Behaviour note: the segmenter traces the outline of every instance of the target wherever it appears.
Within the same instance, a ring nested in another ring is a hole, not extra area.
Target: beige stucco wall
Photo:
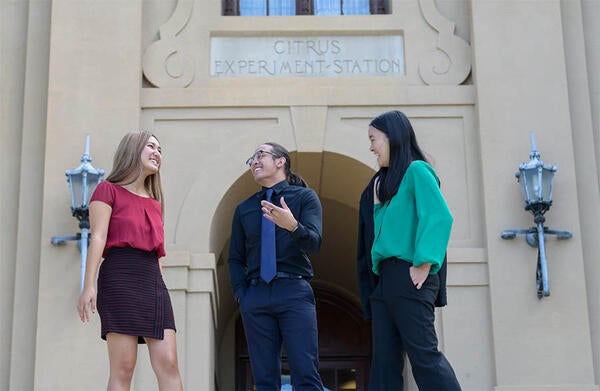
[[[66,168],[74,168],[83,150],[83,141],[86,133],[91,134],[93,162],[109,162],[111,154],[125,130],[139,128],[139,87],[141,83],[140,60],[141,1],[114,2],[110,1],[52,1],[52,20],[50,36],[50,54],[46,140],[46,157],[44,181],[44,206],[42,217],[40,271],[36,339],[43,342],[36,344],[34,387],[38,389],[96,389],[101,387],[100,379],[107,377],[107,367],[98,363],[106,363],[105,345],[98,338],[98,319],[84,328],[72,311],[80,288],[63,282],[79,278],[79,253],[73,242],[63,247],[53,247],[50,243],[51,236],[69,234],[77,228],[68,212],[70,203],[63,173]]]
[[[588,107],[585,103],[585,93],[589,94],[591,121],[585,112],[577,111],[578,116],[571,116],[579,121],[576,129],[586,130],[592,128],[577,138],[578,156],[578,169],[586,173],[581,181],[581,185],[586,187],[586,191],[580,193],[581,210],[587,210],[589,205],[598,205],[600,186],[600,79],[598,72],[592,71],[600,67],[600,44],[599,25],[593,21],[600,17],[600,3],[593,1],[582,1],[581,10],[586,60],[585,64],[588,71],[582,74],[587,75],[588,89],[581,88],[581,80],[578,91],[582,94],[582,108]],[[600,287],[597,282],[600,275],[600,266],[597,261],[600,253],[600,244],[596,239],[600,236],[598,224],[594,223],[600,219],[600,211],[592,209],[588,215],[587,211],[582,220],[582,230],[586,239],[584,247],[584,256],[586,263],[586,277],[588,296],[588,306],[590,313],[590,322],[592,333],[592,345],[594,349],[594,359],[596,379],[596,383],[600,383]],[[580,42],[577,46],[579,54],[576,58],[581,58]],[[595,160],[597,170],[593,172],[593,164]],[[581,75],[582,69],[578,67],[578,74]],[[578,27],[573,27],[576,32]]]
[[[10,389],[31,389],[33,382],[34,361],[36,345],[36,330],[39,272],[41,224],[40,224],[43,206],[43,186],[46,133],[46,116],[49,54],[50,12],[50,2],[31,2],[28,7],[26,64],[23,69],[25,76],[23,106],[23,120],[21,136],[21,147],[18,197],[18,222],[15,259],[13,315],[10,354]]]
[[[0,317],[0,387],[7,388],[10,368],[10,353],[13,312],[12,293],[14,289],[13,277],[15,269],[15,264],[14,260],[16,251],[15,243],[17,235],[17,218],[18,192],[5,190],[18,183],[19,155],[13,156],[10,151],[15,150],[20,151],[20,130],[22,126],[22,118],[23,110],[21,104],[24,93],[23,83],[26,75],[22,70],[24,66],[27,36],[27,4],[11,3],[0,3],[0,82],[2,86],[0,93],[0,163],[0,172],[2,179],[2,190],[0,194],[0,266],[3,271],[0,275],[0,313],[5,314]]]
[[[475,2],[473,6],[473,30],[475,46],[475,82],[478,88],[479,120],[482,147],[484,178],[489,180],[485,185],[486,218],[492,294],[491,299],[498,389],[519,386],[523,388],[552,384],[573,388],[575,384],[590,385],[594,383],[588,323],[586,293],[581,281],[585,278],[579,221],[576,182],[565,64],[560,61],[547,61],[564,51],[561,29],[555,27],[561,25],[560,2]],[[551,270],[552,297],[540,303],[535,297],[525,294],[532,275],[525,262],[533,260],[524,243],[503,242],[492,235],[508,225],[527,226],[528,220],[524,214],[507,219],[507,215],[496,212],[503,209],[508,213],[518,204],[519,198],[514,192],[514,179],[497,175],[498,170],[523,156],[522,148],[515,147],[523,144],[523,130],[535,130],[538,137],[538,148],[547,160],[550,156],[560,169],[555,181],[555,207],[549,214],[549,225],[568,228],[574,232],[574,238],[567,242],[548,241],[547,249]],[[569,338],[553,338],[554,327],[559,327]],[[541,354],[545,357],[545,365],[531,365]],[[513,145],[502,140],[516,140]],[[500,19],[498,15],[511,15]],[[528,87],[523,89],[525,78]],[[528,39],[521,39],[525,33]]]
[[[600,58],[596,33],[600,7],[592,1],[392,1],[393,15],[373,17],[232,18],[220,16],[220,2],[188,1],[20,1],[0,0],[1,161],[3,184],[0,195],[0,390],[104,389],[108,370],[105,343],[99,339],[99,319],[82,327],[74,311],[79,287],[79,253],[74,242],[57,248],[49,243],[52,236],[74,234],[78,227],[70,214],[64,171],[78,165],[86,133],[90,133],[93,165],[109,170],[115,146],[125,131],[142,127],[156,131],[165,149],[163,180],[167,198],[165,228],[167,241],[166,282],[171,292],[178,328],[178,349],[184,382],[189,390],[231,389],[232,385],[235,311],[227,283],[226,252],[231,214],[236,203],[256,189],[242,163],[255,146],[268,139],[280,142],[292,151],[295,166],[321,195],[326,219],[323,252],[313,258],[318,282],[332,284],[348,295],[357,298],[352,243],[358,196],[375,163],[368,149],[366,126],[370,118],[384,110],[398,107],[411,118],[424,149],[431,154],[456,221],[449,250],[449,306],[438,312],[439,344],[451,360],[465,390],[597,390],[600,357],[599,265],[598,126],[598,76],[592,71]],[[264,32],[324,35],[353,31],[371,34],[401,31],[405,38],[406,77],[235,79],[210,78],[207,57],[211,34],[249,35]],[[574,236],[568,241],[547,240],[551,296],[539,301],[535,294],[535,251],[522,240],[500,240],[502,229],[531,227],[532,219],[523,209],[513,172],[529,155],[529,130],[534,130],[543,161],[557,165],[553,208],[547,213],[549,228],[572,230]],[[424,75],[439,36],[431,20],[457,21],[456,35],[450,35],[451,72],[434,79]],[[165,39],[174,31],[180,53],[188,56],[193,76],[185,88],[162,71],[172,42]],[[141,348],[133,388],[140,390],[156,388],[145,348]],[[464,65],[473,67],[466,83],[456,82]],[[159,89],[143,78],[143,72],[158,84]]]
[[[0,224],[0,266],[2,270],[0,285],[0,332],[1,336],[0,361],[0,389],[32,390],[35,356],[36,311],[37,307],[40,247],[39,243],[41,214],[43,198],[42,186],[44,161],[50,13],[50,3],[43,1],[32,2],[22,1],[1,1],[0,6],[0,141],[2,174]]]
[[[584,32],[584,40],[586,59],[585,64],[587,68],[588,86],[590,96],[592,112],[594,149],[596,157],[596,166],[600,173],[600,80],[600,75],[592,70],[597,69],[600,64],[600,38],[599,31],[600,27],[595,21],[600,15],[600,5],[597,1],[591,0],[583,0],[581,3],[581,17],[583,21],[582,25]]]

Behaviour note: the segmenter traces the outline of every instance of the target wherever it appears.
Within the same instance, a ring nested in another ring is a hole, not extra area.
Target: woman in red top
[[[78,311],[82,322],[89,321],[90,315],[98,309],[101,321],[101,337],[107,341],[110,366],[108,390],[129,390],[136,362],[138,343],[148,345],[151,363],[157,378],[160,390],[183,390],[181,376],[178,368],[174,317],[168,291],[162,279],[162,269],[158,259],[165,255],[163,223],[162,219],[163,199],[160,177],[161,147],[156,137],[147,131],[137,131],[126,134],[118,146],[114,159],[113,170],[104,182],[100,183],[92,195],[89,212],[92,233],[86,263],[84,287],[78,302]],[[94,284],[98,273],[97,294]]]

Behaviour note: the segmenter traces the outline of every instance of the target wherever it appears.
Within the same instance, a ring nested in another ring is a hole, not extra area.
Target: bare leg
[[[108,385],[107,387],[108,391],[114,391],[129,390],[137,358],[137,337],[129,335],[114,333],[107,333],[107,344],[109,356],[110,370]]]
[[[181,377],[178,366],[176,342],[175,331],[171,329],[164,329],[164,339],[160,340],[151,338],[146,338],[152,367],[157,377],[159,389],[161,391],[183,390]]]

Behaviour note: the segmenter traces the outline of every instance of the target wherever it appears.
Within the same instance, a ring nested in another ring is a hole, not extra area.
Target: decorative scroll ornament
[[[147,79],[156,87],[175,87],[184,88],[190,85],[194,78],[195,72],[195,66],[193,58],[186,54],[177,36],[186,26],[190,19],[193,7],[193,0],[179,0],[175,9],[169,20],[159,28],[159,40],[151,44],[147,49],[143,56],[142,63],[143,72]]]
[[[430,85],[459,85],[465,81],[471,70],[471,48],[469,43],[454,34],[455,27],[455,23],[445,18],[438,10],[435,4],[434,0],[419,0],[420,7],[424,18],[431,27],[438,31],[437,49],[426,54],[421,60],[419,67],[419,73],[424,82]]]

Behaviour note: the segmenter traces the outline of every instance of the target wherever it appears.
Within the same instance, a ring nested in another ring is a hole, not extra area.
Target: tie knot
[[[267,189],[266,194],[266,200],[270,202],[271,200],[272,195],[273,193],[273,189]]]

